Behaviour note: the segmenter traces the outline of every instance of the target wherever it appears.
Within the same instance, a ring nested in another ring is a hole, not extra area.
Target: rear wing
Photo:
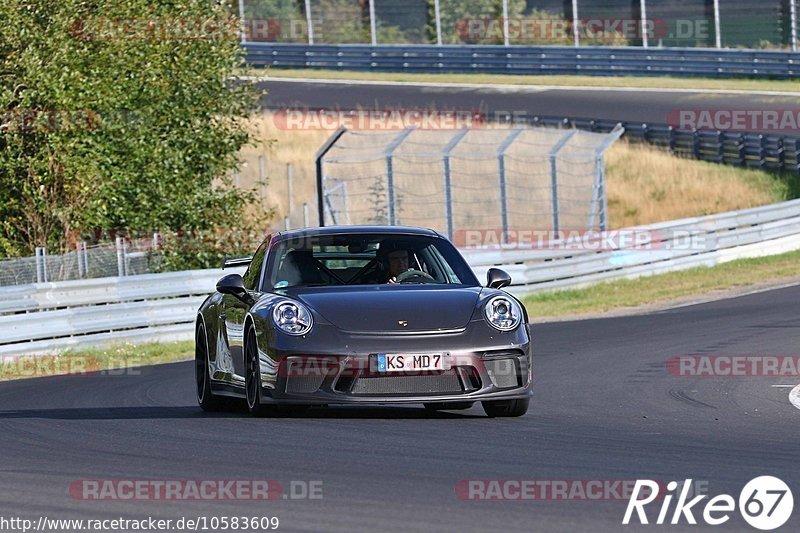
[[[247,257],[233,258],[224,258],[222,269],[233,267],[248,266],[251,262],[253,258],[251,255]]]

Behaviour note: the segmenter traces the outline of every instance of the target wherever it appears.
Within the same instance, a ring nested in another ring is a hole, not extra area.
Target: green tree
[[[67,250],[82,232],[93,230],[188,232],[241,225],[243,211],[255,197],[232,187],[226,177],[239,166],[238,150],[249,141],[247,120],[259,96],[253,85],[232,78],[241,66],[238,25],[228,6],[201,0],[176,0],[159,4],[146,0],[110,0],[103,2],[80,0],[5,0],[0,6],[4,29],[0,35],[0,252],[4,255],[29,255],[35,246],[45,245],[53,252]]]
[[[502,0],[440,0],[440,11],[442,39],[443,44],[503,44],[501,20],[503,16]],[[508,0],[508,18],[517,18],[521,17],[525,9],[526,4],[525,0]],[[431,38],[431,42],[436,42],[436,25],[434,9],[434,0],[428,0],[429,8],[429,19],[428,32]],[[471,31],[471,22],[478,21],[497,22],[496,24],[480,24],[480,31]]]

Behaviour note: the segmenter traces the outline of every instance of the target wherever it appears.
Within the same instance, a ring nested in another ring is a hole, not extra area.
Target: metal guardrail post
[[[797,0],[789,0],[790,6],[790,42],[792,51],[798,51],[797,26],[797,6],[796,4]]]
[[[126,253],[126,244],[124,238],[118,236],[115,241],[116,245],[116,249],[118,269],[118,276],[122,277],[126,275],[126,263],[125,259]]]
[[[42,283],[47,282],[46,253],[46,249],[43,247],[35,247],[35,257],[36,271],[37,283]]]
[[[388,144],[384,154],[386,162],[387,180],[387,191],[388,225],[396,225],[397,221],[396,204],[396,200],[393,165],[393,153],[411,133],[414,129],[409,127],[400,132],[400,134]]]
[[[323,169],[323,158],[333,146],[347,130],[340,126],[326,141],[318,151],[315,156],[315,166],[317,189],[317,202],[319,221],[319,227],[325,226],[325,212],[324,214],[326,196],[325,189]]]
[[[509,226],[508,219],[508,202],[507,187],[505,167],[505,153],[508,148],[525,129],[521,127],[516,127],[500,144],[497,151],[501,209],[501,225],[502,229],[501,236],[501,244],[507,244]]]
[[[451,152],[467,133],[468,129],[463,129],[454,135],[444,148],[443,151],[444,190],[445,198],[445,212],[446,228],[448,239],[452,240],[454,233],[452,203],[452,194],[451,177],[450,156]]]
[[[722,48],[721,40],[720,13],[719,0],[714,0],[713,4],[714,12],[715,41],[716,47],[718,49]]]
[[[553,226],[553,231],[559,231],[559,213],[557,169],[557,157],[559,152],[577,132],[577,129],[573,129],[564,135],[552,148],[549,155],[550,163],[551,185],[551,203]]]

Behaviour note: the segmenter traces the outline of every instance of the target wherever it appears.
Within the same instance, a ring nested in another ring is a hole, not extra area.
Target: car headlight
[[[311,313],[306,307],[301,304],[289,301],[285,301],[276,305],[273,311],[273,320],[276,326],[282,331],[290,335],[304,335],[310,331],[313,325],[313,321]]]
[[[487,302],[484,309],[484,315],[487,322],[496,329],[502,331],[510,331],[516,328],[520,323],[522,319],[522,311],[518,303],[511,298],[504,296],[496,296]]]

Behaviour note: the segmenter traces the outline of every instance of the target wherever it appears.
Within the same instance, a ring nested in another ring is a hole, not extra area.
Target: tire
[[[471,408],[474,404],[474,402],[438,402],[432,403],[425,403],[423,404],[426,409],[430,411],[451,410],[465,410]]]
[[[258,355],[257,341],[254,327],[250,325],[245,336],[244,349],[246,403],[248,410],[252,415],[260,417],[271,415],[273,410],[267,405],[261,404],[260,383],[260,367]]]
[[[197,329],[196,334],[195,357],[195,372],[196,390],[198,403],[202,410],[208,412],[216,412],[224,409],[226,405],[224,399],[213,394],[209,372],[209,357],[205,327],[201,324]]]
[[[523,398],[523,399],[488,401],[481,402],[484,410],[487,415],[492,418],[499,417],[517,417],[522,416],[527,413],[529,405],[529,398]]]

